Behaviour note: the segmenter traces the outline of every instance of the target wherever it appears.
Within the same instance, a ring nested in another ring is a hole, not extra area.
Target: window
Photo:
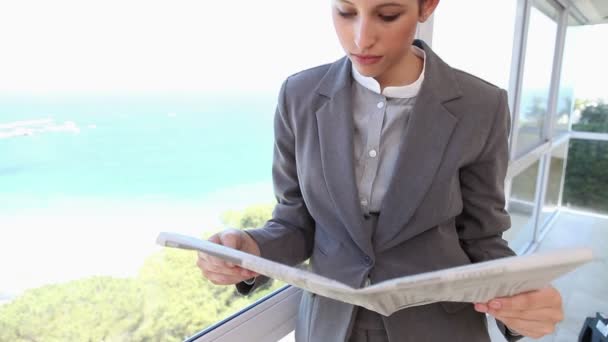
[[[519,109],[519,117],[518,126],[515,131],[517,135],[516,146],[517,157],[524,154],[542,143],[542,131],[545,116],[548,115],[549,94],[557,30],[557,25],[555,18],[547,15],[548,11],[542,12],[536,6],[540,3],[548,6],[547,1],[538,1],[532,6],[530,12],[522,88],[522,94]]]
[[[571,139],[568,154],[568,164],[567,162],[563,199],[563,205],[570,208],[601,213],[602,214],[608,214],[608,174],[606,171],[608,168],[608,141],[595,141],[576,139]]]
[[[575,60],[576,49],[572,46],[573,42],[573,27],[568,27],[566,33],[565,47],[564,47],[562,67],[556,107],[556,111],[553,118],[553,136],[557,137],[566,133],[569,131],[570,118],[574,109],[575,101],[575,97],[574,80],[576,76],[575,67],[576,69]],[[571,14],[568,21],[574,23],[575,21],[574,17]]]
[[[514,33],[516,1],[491,0],[492,1],[444,1],[438,6],[434,15],[433,30],[433,49],[451,66],[473,74],[504,89],[509,89],[509,80]],[[473,21],[471,13],[478,13],[483,15],[475,15]],[[477,48],[483,45],[483,49]]]
[[[606,90],[608,86],[608,71],[600,65],[604,65],[608,57],[608,48],[602,43],[608,34],[608,24],[588,26],[572,26],[568,28],[568,38],[567,42],[569,49],[567,56],[571,61],[566,70],[570,75],[570,80],[574,88],[574,111],[572,117],[572,130],[577,131],[601,133],[608,133],[608,94]]]
[[[560,197],[562,192],[564,175],[568,150],[568,143],[562,143],[551,150],[551,153],[546,157],[550,158],[549,169],[549,174],[547,179],[544,203],[540,216],[541,216],[539,220],[541,227],[552,214],[556,212],[560,204]]]
[[[252,297],[235,296],[233,287],[214,286],[203,280],[195,264],[196,253],[162,248],[154,244],[158,231],[173,231],[205,237],[226,226],[256,226],[269,216],[274,202],[271,181],[274,108],[282,79],[304,68],[333,61],[343,55],[332,33],[329,5],[324,1],[305,2],[273,0],[262,3],[241,0],[228,3],[185,0],[159,2],[111,0],[94,4],[62,0],[49,3],[10,2],[0,4],[0,42],[3,62],[0,68],[0,222],[6,243],[0,251],[0,267],[3,271],[0,293],[0,341],[43,337],[54,340],[180,341],[251,303],[281,285],[276,283]]]
[[[511,228],[505,232],[503,237],[508,241],[511,248],[517,251],[525,249],[527,245],[533,241],[535,225],[534,222],[534,212],[536,204],[536,189],[540,162],[536,161],[522,172],[513,178],[511,184],[511,190],[507,208],[511,218]]]

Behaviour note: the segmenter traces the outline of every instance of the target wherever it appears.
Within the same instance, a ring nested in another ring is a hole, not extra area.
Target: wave
[[[0,139],[4,139],[17,137],[30,136],[42,133],[51,132],[67,132],[75,134],[79,134],[81,130],[75,122],[71,121],[65,121],[62,123],[57,123],[51,118],[43,118],[45,119],[26,120],[10,122],[4,124],[0,124]]]

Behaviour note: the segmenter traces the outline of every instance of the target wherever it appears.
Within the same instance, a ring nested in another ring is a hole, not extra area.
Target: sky
[[[304,2],[293,0],[273,0],[255,1],[245,0],[217,1],[195,0],[148,1],[134,0],[108,0],[100,1],[66,0],[44,1],[20,0],[0,2],[0,93],[77,92],[192,92],[215,90],[253,89],[278,91],[282,80],[290,74],[310,66],[333,61],[343,55],[331,27],[330,6],[328,0],[308,0]]]
[[[22,0],[0,2],[0,94],[15,93],[87,93],[240,91],[278,92],[282,80],[287,76],[302,69],[335,60],[343,55],[332,27],[329,0],[275,0],[253,1],[248,0],[216,1],[186,0],[108,0],[104,1],[60,0],[51,1]],[[434,47],[447,62],[477,74],[503,87],[508,84],[512,45],[515,1],[494,0],[483,2],[441,2],[435,20]],[[604,95],[600,89],[608,87],[608,68],[604,65],[608,57],[608,46],[599,43],[608,38],[608,25],[572,29],[568,37],[568,57],[578,69],[571,75],[577,86],[577,93],[586,96]],[[534,26],[535,35],[543,36],[548,25]],[[462,48],[468,49],[470,53],[462,54]],[[487,13],[483,17],[472,13]]]
[[[435,14],[434,23],[433,48],[450,65],[472,73],[505,89],[509,89],[510,71],[513,49],[516,1],[488,0],[483,2],[477,1],[442,1]],[[604,43],[608,38],[608,24],[571,27],[567,31],[562,78],[564,83],[574,85],[577,97],[591,99],[601,98],[608,99],[608,68],[605,63],[608,59],[608,46]],[[533,8],[531,14],[524,80],[524,87],[534,89],[547,88],[551,73],[551,63],[546,61],[551,59],[557,29],[557,25],[539,11]],[[485,15],[465,15],[469,13],[484,13]],[[462,53],[465,48],[468,53]]]

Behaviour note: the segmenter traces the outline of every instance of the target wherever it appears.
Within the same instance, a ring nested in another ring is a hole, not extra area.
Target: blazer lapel
[[[407,223],[411,218],[427,192],[444,157],[444,153],[449,142],[453,131],[458,121],[443,105],[447,101],[460,97],[460,91],[452,76],[453,71],[434,54],[427,45],[420,41],[414,42],[425,50],[426,56],[425,79],[420,91],[400,147],[400,151],[387,192],[383,200],[374,242],[376,251],[381,251],[419,233],[405,228]]]
[[[415,115],[411,117],[409,123],[389,186],[382,203],[375,240],[375,245],[379,248],[393,241],[401,233],[409,233],[402,230],[420,203],[431,184],[442,159],[445,150],[457,121],[440,103],[433,101],[433,96],[429,94],[421,96],[414,108]]]
[[[363,223],[363,214],[358,199],[358,191],[355,178],[354,166],[353,133],[354,127],[352,110],[350,64],[346,58],[334,63],[321,82],[317,91],[326,98],[321,106],[316,112],[321,152],[321,156],[323,172],[330,195],[340,219],[344,222],[347,229],[353,240],[363,252],[370,256],[374,253],[371,241],[372,232],[365,231]]]

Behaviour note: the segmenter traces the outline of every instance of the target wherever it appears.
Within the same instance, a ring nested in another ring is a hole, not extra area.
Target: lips
[[[365,65],[369,65],[374,64],[378,62],[382,59],[382,56],[368,55],[360,55],[352,54],[352,56],[358,64]]]

